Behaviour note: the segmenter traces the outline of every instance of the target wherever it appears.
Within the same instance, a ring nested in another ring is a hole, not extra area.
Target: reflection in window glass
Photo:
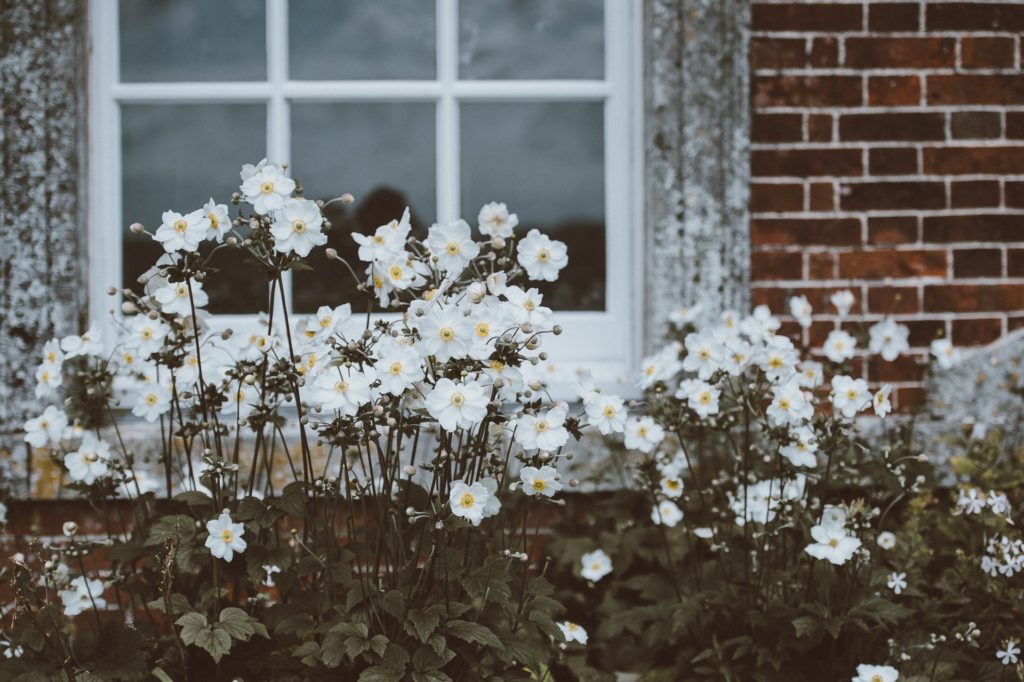
[[[492,201],[504,201],[519,217],[518,236],[523,236],[533,227],[568,245],[569,263],[556,283],[540,285],[547,305],[559,310],[603,310],[605,306],[605,241],[603,119],[603,103],[501,103],[468,103],[461,106],[462,213],[472,222],[483,204]]]
[[[604,77],[604,27],[603,0],[462,0],[459,4],[459,69],[461,77],[467,79],[549,79],[553,78],[600,79]]]
[[[361,278],[365,275],[365,264],[357,261],[357,246],[350,234],[355,231],[370,235],[378,226],[400,217],[406,205],[411,208],[414,235],[422,237],[436,215],[435,150],[435,107],[434,103],[297,103],[292,108],[292,156],[295,177],[303,185],[306,198],[330,200],[350,191],[356,202],[346,207],[338,200],[325,208],[325,216],[332,224],[327,247],[333,247],[351,264]],[[297,312],[314,312],[319,305],[337,305],[351,300],[354,310],[365,310],[365,295],[356,291],[356,282],[341,263],[327,261],[323,249],[316,249],[307,261],[315,270],[294,272],[294,306]]]
[[[265,155],[266,125],[266,106],[261,104],[143,105],[123,105],[121,112],[122,130],[123,283],[138,291],[137,278],[154,264],[163,252],[162,247],[147,235],[132,235],[126,228],[133,222],[142,222],[152,233],[160,226],[162,211],[173,210],[184,213],[200,208],[212,197],[219,203],[227,204],[232,215],[237,214],[230,202],[231,195],[239,188],[239,171],[243,164],[256,162]],[[213,313],[253,313],[267,309],[265,279],[253,264],[245,262],[241,251],[225,248],[217,252],[212,265],[220,269],[203,284],[210,297],[209,311]]]
[[[435,47],[435,3],[427,0],[289,0],[289,42],[291,78],[305,80],[328,79],[434,79],[436,62]]]
[[[219,0],[215,2],[175,0],[121,0],[119,4],[121,80],[126,82],[223,81],[243,81],[262,80],[266,78],[266,0]]]

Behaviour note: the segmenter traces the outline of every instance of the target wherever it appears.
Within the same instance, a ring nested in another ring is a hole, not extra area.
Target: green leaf
[[[378,634],[369,640],[369,646],[374,652],[378,656],[383,658],[387,649],[389,644],[389,640],[386,636]]]
[[[448,634],[462,640],[472,643],[478,643],[495,649],[504,653],[504,647],[500,639],[486,626],[468,621],[456,619],[448,622],[446,626]]]
[[[217,626],[227,632],[232,638],[237,640],[248,641],[255,632],[251,622],[252,618],[247,613],[241,609],[236,607],[227,607],[221,611]]]
[[[172,616],[189,612],[192,608],[187,599],[183,594],[177,593],[172,593],[169,598],[171,613],[167,615]],[[161,597],[148,602],[147,606],[151,609],[157,610],[163,612],[165,611],[165,600]]]
[[[817,618],[810,616],[802,616],[793,620],[792,623],[796,631],[797,637],[805,637],[813,634],[820,629],[820,622]]]
[[[174,496],[172,500],[183,502],[191,507],[194,506],[203,506],[207,505],[212,506],[214,500],[208,495],[199,491],[184,491]]]
[[[361,673],[357,682],[401,682],[404,673],[396,673],[388,669],[381,666],[372,666]]]
[[[155,677],[161,682],[174,682],[170,676],[166,672],[159,668],[156,668],[152,670],[151,669],[150,674]]]
[[[435,631],[440,621],[439,613],[433,612],[425,612],[415,608],[409,610],[406,623],[406,631],[411,635],[416,637],[422,643],[426,643],[431,634]]]
[[[346,655],[353,660],[363,653],[370,650],[370,643],[367,639],[369,629],[365,623],[340,622],[330,628],[325,636],[320,652],[320,659],[327,666],[333,668],[338,666]]]
[[[309,667],[315,667],[321,652],[319,645],[313,641],[309,641],[301,644],[291,653],[292,657],[300,659],[301,663]]]
[[[399,619],[403,618],[405,611],[405,598],[401,591],[397,590],[390,590],[383,596],[383,607],[385,612]]]
[[[412,673],[413,682],[452,682],[450,677],[446,674],[438,670],[432,670],[430,671]]]
[[[175,540],[182,541],[192,538],[195,534],[195,521],[191,516],[179,515],[167,515],[151,526],[149,536],[145,542],[145,546],[161,545],[168,540]]]
[[[130,541],[128,542],[116,542],[108,549],[108,558],[112,561],[124,563],[131,563],[143,555],[145,551],[144,547],[138,542]]]
[[[233,641],[226,631],[220,628],[214,628],[201,630],[197,635],[195,641],[195,645],[207,651],[211,656],[215,662],[219,662],[222,657],[229,652]]]
[[[302,482],[296,481],[288,484],[283,490],[281,497],[274,502],[275,506],[284,511],[291,516],[304,519],[307,499]]]
[[[187,645],[195,643],[196,638],[201,631],[208,629],[208,625],[206,616],[198,612],[191,612],[184,615],[176,621],[176,625],[182,626],[182,630],[180,634],[182,641]]]

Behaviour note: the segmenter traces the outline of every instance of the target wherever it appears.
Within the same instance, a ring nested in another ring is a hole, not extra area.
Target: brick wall
[[[826,297],[836,289],[851,288],[857,296],[860,319],[873,320],[890,313],[911,327],[911,342],[921,353],[938,333],[961,345],[985,344],[1024,324],[1024,76],[1021,72],[1024,2],[780,2],[754,0],[752,15],[752,275],[755,301],[781,310],[788,295],[804,293],[821,314],[803,340],[818,345],[835,323]],[[868,367],[869,380],[893,382],[903,406],[920,399],[919,370],[911,360]]]

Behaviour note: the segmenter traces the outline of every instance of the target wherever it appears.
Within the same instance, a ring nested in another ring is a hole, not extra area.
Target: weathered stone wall
[[[45,340],[77,331],[83,311],[82,224],[83,205],[81,176],[84,136],[84,90],[86,79],[85,0],[0,0],[0,175],[0,451],[24,453],[18,432],[26,414],[35,409],[34,372]],[[0,470],[0,480],[9,485],[20,481]]]
[[[749,180],[749,83],[748,72],[749,0],[647,0],[645,8],[645,85],[646,206],[645,303],[646,339],[649,347],[661,337],[669,315],[680,306],[702,302],[712,309],[747,309],[749,297],[749,237],[748,214]]]

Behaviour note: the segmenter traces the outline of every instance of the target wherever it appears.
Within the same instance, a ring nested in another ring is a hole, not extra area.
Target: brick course
[[[751,81],[753,194],[751,235],[754,301],[780,308],[790,295],[806,294],[820,314],[801,340],[813,347],[837,324],[827,298],[833,291],[849,288],[858,296],[853,326],[891,314],[910,327],[915,354],[923,356],[931,340],[941,334],[962,345],[985,344],[1024,324],[1024,144],[1024,79],[1021,34],[1024,29],[1024,3],[864,0],[800,1],[754,0],[752,19]],[[895,383],[898,403],[911,404],[921,397],[915,363],[874,363],[864,369],[869,380]]]

